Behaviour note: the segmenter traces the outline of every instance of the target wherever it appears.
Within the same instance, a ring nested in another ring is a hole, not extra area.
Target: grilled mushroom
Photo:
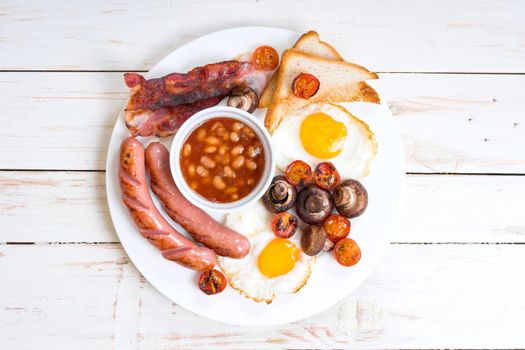
[[[335,205],[338,212],[342,215],[351,218],[357,217],[363,213],[367,207],[368,201],[368,195],[366,190],[362,184],[355,180],[346,180],[334,189],[333,194]]]
[[[327,239],[325,233],[320,225],[310,225],[304,229],[301,238],[301,246],[305,254],[310,256],[314,256],[318,254],[324,247]]]
[[[291,208],[296,203],[297,193],[295,187],[288,183],[284,175],[279,175],[274,177],[268,189],[263,197],[263,202],[266,208],[270,211],[276,213],[284,212]]]
[[[238,108],[246,111],[251,113],[257,108],[258,102],[258,96],[256,92],[249,87],[244,85],[242,85],[233,89],[228,99],[227,104],[228,106]]]
[[[314,185],[310,184],[301,190],[297,196],[296,209],[298,216],[305,222],[309,224],[316,224],[322,222],[331,212],[334,206],[333,201],[329,192]]]

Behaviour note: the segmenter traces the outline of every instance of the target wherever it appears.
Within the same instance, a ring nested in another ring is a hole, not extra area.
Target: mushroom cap
[[[340,214],[349,218],[353,218],[359,216],[366,210],[368,203],[368,194],[366,189],[358,180],[346,180],[336,187],[333,192],[333,196],[336,209]]]
[[[286,177],[282,175],[278,175],[273,178],[271,183],[269,187],[263,197],[263,202],[266,208],[270,211],[276,213],[284,212],[290,209],[296,203],[297,193],[295,187],[287,182]]]
[[[310,225],[304,229],[301,238],[301,247],[305,254],[312,256],[317,255],[324,247],[327,239],[325,233],[320,225]]]
[[[231,92],[227,102],[227,105],[231,107],[235,107],[246,111],[250,113],[254,111],[257,107],[259,98],[257,94],[254,90],[249,87],[245,85],[241,85],[234,88]]]
[[[298,216],[305,222],[309,224],[316,224],[322,222],[332,212],[334,205],[332,198],[329,192],[312,184],[310,184],[302,189],[297,196],[296,209]]]

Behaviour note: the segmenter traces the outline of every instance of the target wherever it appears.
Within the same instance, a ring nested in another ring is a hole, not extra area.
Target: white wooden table
[[[135,349],[390,348],[525,348],[525,1],[263,1],[222,1],[201,0],[172,2],[94,1],[76,2],[0,1],[0,349]],[[365,283],[336,307],[302,321],[278,327],[248,328],[230,326],[203,319],[169,302],[140,276],[122,248],[111,224],[105,197],[104,178],[105,153],[113,124],[127,94],[121,72],[146,70],[178,46],[211,31],[246,25],[277,26],[299,31],[316,29],[348,58],[381,73],[380,81],[403,136],[407,161],[407,198],[402,226],[383,261]]]

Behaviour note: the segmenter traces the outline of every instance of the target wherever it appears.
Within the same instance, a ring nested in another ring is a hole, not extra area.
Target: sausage
[[[132,137],[128,137],[122,142],[120,150],[119,175],[122,199],[141,234],[153,244],[160,249],[164,258],[174,261],[188,268],[201,271],[210,270],[217,264],[217,258],[214,252],[208,248],[200,246],[186,238],[178,232],[164,219],[155,206],[146,183],[145,164],[145,151],[141,142]]]
[[[190,233],[195,240],[214,250],[219,255],[234,258],[241,258],[247,255],[250,250],[250,243],[246,237],[227,227],[218,222],[205,212],[192,204],[185,198],[177,187],[173,180],[169,162],[169,153],[165,146],[158,142],[154,142],[149,145],[146,150],[146,165],[150,177],[151,187],[163,204],[168,215]]]

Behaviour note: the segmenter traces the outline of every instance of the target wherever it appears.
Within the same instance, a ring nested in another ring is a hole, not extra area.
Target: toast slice
[[[331,59],[343,61],[343,57],[329,44],[320,40],[319,34],[314,31],[309,31],[301,36],[294,45],[293,48],[312,55]],[[268,108],[271,104],[277,83],[278,71],[272,77],[261,97],[259,101],[258,108]]]
[[[344,102],[359,101],[379,103],[379,97],[376,91],[363,81],[378,78],[377,74],[361,66],[343,61],[319,57],[294,49],[288,49],[283,54],[279,69],[272,103],[267,112],[265,119],[265,126],[271,134],[279,124],[282,118],[291,112],[311,103],[322,102]],[[308,73],[317,77],[320,82],[319,90],[315,95],[308,99],[299,98],[294,95],[291,88],[293,80],[301,73]]]

